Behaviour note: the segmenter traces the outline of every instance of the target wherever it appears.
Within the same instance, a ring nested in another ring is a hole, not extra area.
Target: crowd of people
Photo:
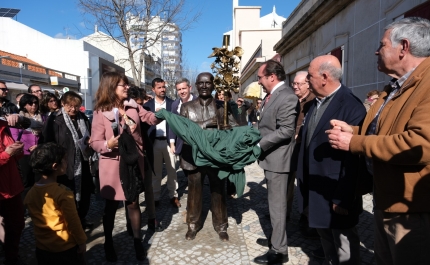
[[[5,264],[24,264],[19,258],[19,243],[24,224],[24,213],[28,213],[33,222],[36,242],[36,257],[39,264],[85,264],[86,240],[85,230],[94,228],[86,218],[89,211],[91,194],[98,193],[105,201],[103,220],[105,259],[111,262],[118,261],[112,236],[118,204],[123,201],[126,209],[127,231],[132,239],[137,261],[143,261],[147,255],[142,243],[139,194],[145,192],[149,229],[159,233],[164,229],[155,217],[155,210],[160,204],[161,183],[163,164],[167,172],[167,188],[171,207],[182,207],[177,191],[177,157],[188,181],[188,196],[185,220],[188,227],[185,238],[192,241],[203,226],[201,215],[204,178],[209,178],[214,229],[221,241],[229,241],[226,197],[235,195],[235,186],[229,179],[219,177],[219,169],[200,165],[193,154],[192,146],[178,136],[167,122],[155,116],[161,108],[195,122],[204,130],[227,130],[244,125],[259,131],[261,138],[257,145],[261,152],[257,162],[264,171],[272,232],[269,238],[257,238],[257,243],[270,249],[253,260],[258,264],[275,264],[289,261],[286,225],[290,218],[293,198],[297,197],[303,235],[320,238],[322,246],[313,253],[325,259],[327,264],[360,264],[360,240],[356,227],[362,210],[362,195],[373,191],[375,227],[375,256],[377,264],[430,264],[430,215],[428,206],[430,135],[426,121],[430,104],[426,86],[430,80],[430,21],[419,18],[404,18],[388,25],[375,54],[378,58],[378,70],[393,78],[383,91],[371,90],[363,104],[341,81],[342,67],[338,59],[331,55],[318,56],[311,61],[308,70],[297,72],[289,88],[283,64],[273,60],[262,63],[258,71],[258,82],[267,94],[264,99],[258,98],[252,104],[240,96],[234,101],[229,91],[217,91],[213,97],[214,78],[211,73],[200,73],[194,82],[198,93],[193,94],[191,82],[184,77],[175,82],[178,98],[174,101],[166,96],[166,81],[156,77],[152,83],[153,99],[142,89],[130,85],[126,76],[116,72],[103,73],[96,95],[92,122],[80,110],[82,99],[76,92],[66,92],[60,98],[36,85],[29,86],[28,93],[17,94],[15,104],[6,99],[8,88],[0,80],[0,172],[0,236],[5,254]]]

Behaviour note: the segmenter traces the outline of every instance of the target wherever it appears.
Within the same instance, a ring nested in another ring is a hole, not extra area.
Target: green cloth
[[[235,127],[229,130],[203,130],[199,125],[184,117],[169,112],[162,108],[155,114],[158,119],[165,119],[175,134],[181,138],[192,147],[192,156],[196,166],[207,166],[219,169],[218,177],[221,179],[228,177],[231,182],[234,183],[238,197],[242,196],[246,181],[244,167],[254,162],[260,156],[261,150],[257,145],[261,138],[259,131],[249,126],[245,126]]]

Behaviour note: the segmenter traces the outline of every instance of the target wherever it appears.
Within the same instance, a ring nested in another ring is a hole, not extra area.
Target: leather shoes
[[[269,239],[262,238],[258,238],[256,241],[256,243],[262,246],[266,247],[270,247],[271,245],[271,243]]]
[[[229,237],[227,232],[223,231],[218,233],[219,235],[220,240],[224,242],[229,241]]]
[[[154,218],[155,219],[148,219],[148,229],[149,229],[155,232],[162,232],[164,229],[158,221]]]
[[[174,197],[170,199],[170,203],[175,207],[180,208],[181,206],[181,204],[178,198],[179,197]]]
[[[267,264],[267,265],[280,263],[284,263],[289,261],[289,259],[288,254],[284,254],[278,253],[275,251],[271,249],[269,251],[262,255],[254,259],[254,262],[258,264]]]
[[[117,257],[113,244],[113,242],[111,241],[107,242],[105,242],[104,245],[105,255],[105,259],[109,262],[115,262],[117,261]]]

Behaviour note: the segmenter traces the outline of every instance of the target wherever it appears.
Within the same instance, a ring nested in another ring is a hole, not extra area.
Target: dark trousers
[[[5,257],[6,261],[12,261],[18,259],[19,247],[20,239],[22,231],[24,227],[23,205],[20,194],[18,194],[12,198],[3,200],[0,200],[0,239],[3,243],[3,248],[5,253]]]
[[[82,224],[85,222],[85,218],[89,210],[91,197],[91,194],[94,190],[94,184],[92,174],[91,176],[89,165],[87,161],[83,161],[82,165],[81,194],[81,200],[76,203],[78,214]],[[74,191],[75,195],[76,195],[74,178],[70,181],[66,175],[62,175],[57,177],[57,182],[62,184]]]
[[[39,265],[72,265],[85,264],[84,257],[82,254],[77,253],[78,249],[78,245],[74,247],[65,251],[59,252],[51,252],[37,248],[35,252],[36,254],[37,261]]]
[[[188,171],[188,189],[187,212],[187,216],[186,221],[189,226],[198,228],[202,226],[201,220],[201,216],[203,200],[202,199],[204,178],[207,174],[210,183],[211,199],[211,209],[213,221],[213,225],[216,232],[227,231],[228,224],[226,203],[225,196],[226,191],[225,186],[225,179],[223,180],[219,179],[218,174],[218,170],[208,167],[198,167],[196,170]]]

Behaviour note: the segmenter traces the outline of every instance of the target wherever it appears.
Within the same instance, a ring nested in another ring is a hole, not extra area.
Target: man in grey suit
[[[259,159],[259,165],[264,171],[268,192],[268,201],[271,223],[273,230],[270,239],[265,239],[261,238],[257,240],[258,244],[270,247],[269,251],[263,255],[255,258],[254,262],[258,264],[271,264],[289,262],[288,253],[286,227],[287,201],[286,199],[288,178],[291,177],[290,163],[295,144],[295,130],[299,108],[299,103],[293,91],[284,82],[286,75],[282,65],[278,61],[270,60],[260,66],[258,73],[258,81],[266,90],[268,94],[262,104],[260,118],[258,125],[262,138],[259,144],[262,150],[262,154]]]

